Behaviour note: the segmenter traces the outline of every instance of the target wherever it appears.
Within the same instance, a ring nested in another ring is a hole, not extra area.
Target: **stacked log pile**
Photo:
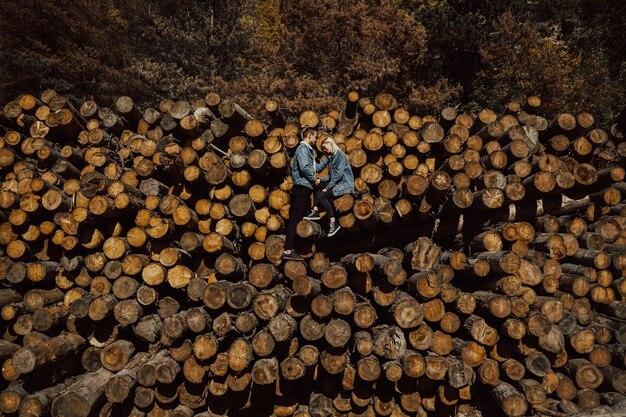
[[[6,105],[0,119],[0,307],[2,316],[0,414],[24,417],[273,415],[278,416],[395,416],[565,415],[589,410],[609,412],[626,408],[626,207],[624,203],[626,144],[619,129],[595,127],[591,113],[561,113],[551,122],[542,117],[539,96],[508,104],[501,115],[487,108],[472,115],[448,107],[436,116],[412,115],[387,93],[368,99],[351,92],[343,109],[321,114],[306,110],[295,123],[287,123],[276,103],[268,102],[264,119],[254,118],[237,104],[214,93],[190,102],[163,100],[158,107],[139,110],[130,97],[120,97],[112,109],[88,100],[77,107],[50,89],[37,97],[25,93]],[[334,238],[326,238],[327,221],[298,223],[299,251],[307,256],[306,262],[282,261],[284,231],[289,219],[289,160],[299,141],[300,126],[315,126],[345,149],[355,174],[355,192],[334,201],[342,231]]]

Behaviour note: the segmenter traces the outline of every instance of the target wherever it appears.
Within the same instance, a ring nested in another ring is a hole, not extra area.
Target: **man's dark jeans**
[[[310,200],[312,189],[298,185],[294,185],[291,191],[289,215],[289,221],[286,234],[284,249],[289,250],[293,249],[295,241],[297,224],[301,220],[302,220],[307,211],[310,207]]]

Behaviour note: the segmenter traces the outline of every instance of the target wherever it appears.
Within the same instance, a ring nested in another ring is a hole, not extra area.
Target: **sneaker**
[[[291,252],[287,253],[283,253],[282,258],[283,259],[287,260],[302,261],[304,260],[304,257],[295,251],[292,250]]]
[[[341,226],[336,223],[338,222],[332,222],[334,223],[330,223],[330,228],[327,236],[330,237],[334,236],[341,228]]]
[[[312,210],[309,214],[303,217],[303,219],[308,220],[319,220],[322,218],[317,210]]]

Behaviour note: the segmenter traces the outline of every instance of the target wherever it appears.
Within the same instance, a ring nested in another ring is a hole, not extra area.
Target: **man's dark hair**
[[[316,132],[315,129],[311,127],[306,127],[302,133],[302,138],[306,138],[308,135]]]

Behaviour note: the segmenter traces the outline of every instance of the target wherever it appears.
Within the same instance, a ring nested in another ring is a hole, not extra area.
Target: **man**
[[[317,137],[317,131],[310,127],[303,130],[303,138],[295,152],[292,166],[291,175],[293,182],[293,186],[290,199],[289,222],[287,227],[283,258],[287,260],[303,260],[304,258],[294,250],[297,224],[304,216],[310,205],[310,199],[314,186],[320,180],[316,180],[315,155],[314,147]]]

